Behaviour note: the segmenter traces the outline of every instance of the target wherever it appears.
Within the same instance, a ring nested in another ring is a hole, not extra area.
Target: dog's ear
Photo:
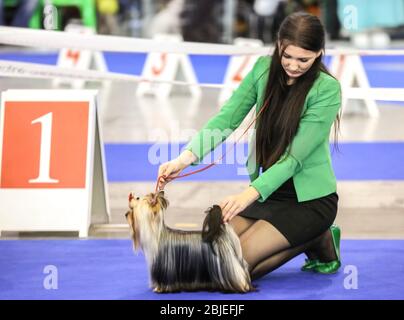
[[[169,201],[165,198],[163,196],[159,198],[161,202],[161,205],[164,210],[167,209],[168,205],[169,205]],[[163,194],[164,196],[164,193]]]
[[[152,192],[149,198],[148,197],[148,202],[151,206],[155,206],[157,203],[157,195],[159,194],[155,193],[153,194]]]
[[[149,199],[149,203],[151,206],[155,206],[159,203],[162,208],[163,209],[167,209],[169,203],[167,199],[164,196],[164,191],[160,191],[157,193],[151,194],[151,198]]]

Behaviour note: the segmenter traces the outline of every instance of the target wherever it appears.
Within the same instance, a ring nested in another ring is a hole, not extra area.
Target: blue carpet
[[[401,160],[404,159],[404,143],[396,142],[382,142],[380,143],[339,143],[340,152],[332,151],[333,163],[336,174],[337,180],[404,180],[404,167]],[[106,144],[105,149],[108,179],[109,182],[152,181],[156,181],[159,163],[153,164],[148,160],[149,151],[152,144]],[[245,156],[240,163],[232,164],[219,164],[204,172],[181,179],[181,181],[207,181],[248,180],[247,176],[238,174],[238,170],[244,170]],[[171,145],[161,145],[161,150],[167,150],[169,157],[164,157],[160,154],[161,162],[169,160],[179,154],[171,150]],[[219,156],[216,151],[215,157],[210,154],[205,158],[213,160],[218,159]],[[217,150],[225,150],[226,146],[222,144]],[[188,168],[185,172],[196,169],[202,166]],[[247,146],[245,143],[244,148],[244,155],[247,155]],[[181,144],[179,148],[182,149],[185,144]]]
[[[171,299],[218,299],[252,299],[272,300],[283,299],[398,299],[404,299],[404,240],[345,240],[341,243],[343,262],[340,272],[334,275],[325,275],[300,272],[299,268],[303,261],[303,256],[299,256],[265,277],[254,282],[260,291],[247,294],[230,294],[199,292],[156,295],[148,287],[148,276],[143,254],[133,255],[131,240],[2,240],[0,244],[0,299]],[[46,275],[43,270],[48,264],[57,267],[58,278],[56,290],[45,289],[43,283]],[[357,276],[357,289],[345,287],[352,282],[354,272]]]

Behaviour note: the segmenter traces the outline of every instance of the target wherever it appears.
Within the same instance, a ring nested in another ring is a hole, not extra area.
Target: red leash
[[[254,119],[248,126],[244,131],[241,136],[237,139],[229,150],[225,153],[217,160],[206,166],[197,170],[192,171],[172,178],[172,180],[192,175],[206,170],[213,166],[218,162],[222,160],[229,151],[233,150],[234,147],[239,141],[246,133],[253,124],[255,123],[262,112],[266,107],[268,103],[269,98],[267,98],[264,103],[264,105]],[[164,175],[162,175],[158,177],[155,189],[155,193],[156,195],[159,191],[163,191],[163,189],[159,189],[159,184],[161,179],[165,179],[167,177]]]

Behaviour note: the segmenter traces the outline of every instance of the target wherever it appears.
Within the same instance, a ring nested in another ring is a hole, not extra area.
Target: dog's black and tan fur
[[[168,202],[163,192],[156,194],[150,194],[141,198],[136,198],[131,194],[129,204],[130,210],[125,214],[130,227],[135,250],[141,248],[145,255],[149,268],[151,285],[154,291],[159,293],[168,292],[205,290],[217,290],[227,292],[247,292],[253,290],[247,264],[243,258],[239,239],[230,225],[222,223],[221,207],[215,205],[207,210],[207,215],[204,221],[202,231],[184,231],[172,229],[166,226],[164,222],[164,212],[168,206]]]

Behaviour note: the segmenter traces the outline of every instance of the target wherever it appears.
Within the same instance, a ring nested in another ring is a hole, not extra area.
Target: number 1
[[[51,146],[52,124],[52,113],[49,113],[36,119],[31,122],[32,124],[41,123],[41,135],[40,152],[40,156],[39,173],[37,178],[29,180],[29,183],[58,183],[60,180],[50,178],[50,172],[51,150]]]

